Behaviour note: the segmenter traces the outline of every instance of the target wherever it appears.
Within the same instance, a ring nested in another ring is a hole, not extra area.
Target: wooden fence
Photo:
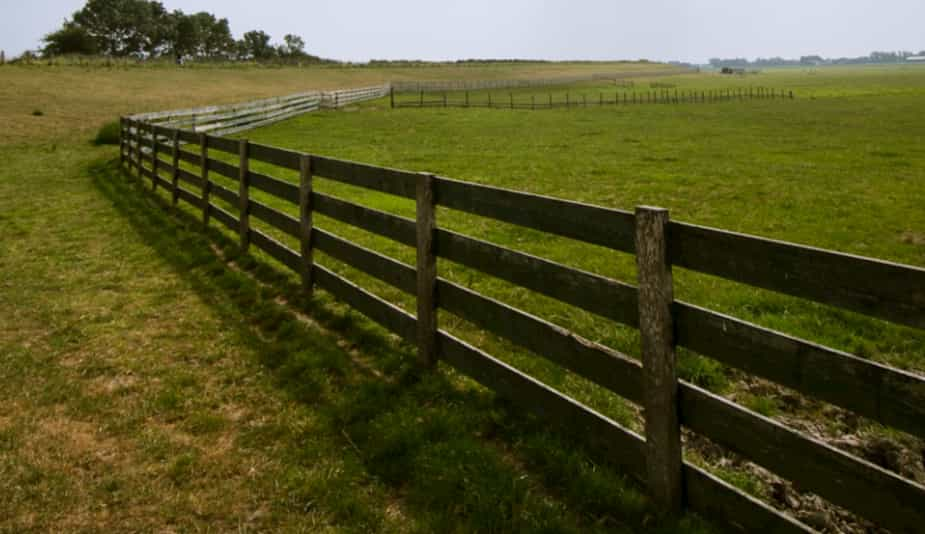
[[[609,462],[642,482],[660,505],[671,511],[690,509],[749,532],[808,532],[812,529],[683,459],[680,433],[682,426],[764,467],[796,485],[894,532],[920,532],[925,522],[925,486],[813,438],[676,377],[674,347],[684,347],[741,370],[918,437],[925,437],[925,378],[674,299],[671,270],[676,266],[803,298],[919,329],[925,328],[925,269],[672,221],[665,210],[640,206],[634,213],[421,174],[345,161],[123,118],[121,159],[130,171],[171,193],[174,206],[181,200],[238,235],[244,248],[256,247],[302,276],[306,290],[324,289],[416,347],[423,366],[443,362],[584,441]],[[637,255],[638,286],[575,269],[441,228],[434,219],[437,205]],[[645,408],[645,438],[439,328],[435,315],[440,307],[561,366]],[[642,363],[610,348],[588,341],[554,324],[439,277],[435,264],[439,256],[642,331]],[[313,190],[313,177],[317,176],[417,201],[416,220],[400,217]],[[353,243],[313,223],[314,212],[417,249],[417,265],[407,265]],[[416,316],[378,297],[314,261],[314,249],[417,297]],[[299,172],[301,183],[292,183],[250,170],[252,160]],[[253,218],[299,240],[300,250],[292,250],[250,224]],[[293,216],[251,199],[252,189],[272,195],[292,205]],[[237,191],[218,185],[209,175],[219,175],[238,181]],[[237,167],[213,158],[219,152],[239,158]],[[218,197],[238,208],[234,214],[212,203]],[[197,173],[182,168],[181,162],[197,168]]]
[[[697,70],[678,68],[669,69],[657,69],[635,72],[609,73],[599,73],[584,75],[563,76],[538,79],[467,80],[402,81],[391,82],[392,88],[398,93],[417,93],[421,91],[430,92],[521,88],[571,85],[576,83],[607,80],[614,82],[639,78],[659,77],[698,72]]]
[[[420,91],[412,98],[400,95],[394,89],[390,94],[390,104],[392,108],[413,108],[436,107],[513,109],[543,109],[604,106],[659,104],[712,103],[755,100],[780,99],[795,100],[794,92],[775,88],[755,87],[743,88],[705,90],[657,89],[642,91],[633,91],[596,92],[589,95],[585,92],[574,94],[567,92],[554,97],[552,93],[545,95],[527,95],[511,93],[498,95],[487,92],[479,93],[473,98],[469,91],[458,93]]]

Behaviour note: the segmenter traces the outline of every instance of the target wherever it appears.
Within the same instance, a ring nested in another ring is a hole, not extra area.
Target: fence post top
[[[670,211],[666,208],[654,206],[644,205],[639,205],[641,206],[636,206],[635,211],[637,213],[643,212],[654,213],[662,213],[666,214]]]

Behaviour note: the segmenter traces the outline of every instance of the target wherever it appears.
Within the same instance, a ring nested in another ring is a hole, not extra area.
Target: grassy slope
[[[231,68],[193,68],[137,67],[133,68],[5,66],[0,70],[0,115],[4,120],[4,127],[0,132],[0,144],[52,139],[56,141],[90,136],[102,124],[124,114],[236,102],[258,98],[277,96],[308,90],[351,87],[396,80],[443,79],[499,79],[545,77],[606,72],[634,72],[666,68],[655,64],[597,63],[598,64],[496,65],[453,67],[444,66],[415,68],[267,68],[253,67]],[[35,110],[44,112],[44,117],[32,117]]]
[[[743,79],[714,76],[688,76],[662,81],[689,87],[724,87],[749,84],[800,88],[797,101],[541,111],[427,109],[389,111],[384,101],[334,113],[314,114],[246,135],[255,141],[365,162],[415,170],[622,208],[648,203],[669,207],[676,219],[918,265],[925,265],[925,154],[920,102],[925,92],[925,69],[862,68],[813,71],[781,70]],[[897,367],[925,374],[925,337],[923,333],[798,300],[678,270],[677,297]],[[924,481],[922,443],[761,381],[747,379],[704,358],[682,354],[683,374],[688,378],[914,479]],[[448,211],[439,214],[441,225],[579,267],[632,282],[635,276],[631,257]],[[638,352],[636,333],[444,261],[441,274],[632,354]],[[639,427],[633,409],[619,399],[511,345],[481,333],[451,316],[443,317],[444,326],[622,422]],[[412,217],[412,203],[319,179],[318,189]],[[413,264],[413,251],[321,218],[317,224]],[[327,263],[413,311],[412,301],[403,295],[344,266]],[[770,488],[753,479],[754,469],[733,460],[746,474],[720,471],[738,483],[771,499]],[[729,459],[705,450],[708,463],[729,466]],[[572,90],[593,94],[602,88],[586,86]]]
[[[281,88],[302,89],[305,71],[242,71],[171,72],[159,84],[145,71],[24,70],[4,67],[0,116],[9,128],[0,142],[0,216],[7,235],[0,243],[0,306],[7,311],[0,327],[0,505],[0,531],[360,531],[650,531],[660,524],[640,494],[614,474],[589,461],[573,443],[515,415],[483,391],[445,372],[420,381],[408,366],[408,351],[323,294],[312,301],[282,299],[298,293],[288,278],[235,253],[235,245],[213,232],[214,251],[189,217],[172,218],[113,168],[113,149],[88,147],[88,138],[98,124],[126,110],[156,109],[192,103],[189,95],[169,92],[174,77],[200,80],[200,102],[277,93]],[[131,86],[131,91],[106,92],[114,77]],[[702,532],[706,526],[687,518],[681,529]],[[46,106],[44,118],[29,115],[38,106]]]

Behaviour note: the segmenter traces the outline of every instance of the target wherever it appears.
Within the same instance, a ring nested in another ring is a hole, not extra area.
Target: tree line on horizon
[[[168,11],[161,2],[149,0],[88,0],[84,6],[63,23],[62,27],[42,38],[45,45],[40,51],[43,56],[76,55],[145,59],[170,58],[179,62],[185,60],[214,59],[232,61],[272,61],[325,62],[329,61],[307,53],[304,38],[288,33],[280,44],[271,44],[271,36],[261,30],[247,31],[238,41],[233,37],[227,18],[219,18],[208,12],[187,14],[180,10]]]
[[[746,58],[713,58],[709,60],[710,65],[716,68],[772,67],[777,66],[807,66],[853,64],[878,64],[901,63],[906,62],[908,57],[925,56],[925,49],[917,53],[909,51],[895,51],[891,52],[875,51],[866,56],[855,57],[827,58],[817,55],[811,55],[803,56],[798,59],[788,59],[780,57],[760,58],[751,61]]]

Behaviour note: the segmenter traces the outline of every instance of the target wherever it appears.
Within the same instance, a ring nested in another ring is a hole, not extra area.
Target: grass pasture
[[[297,90],[382,81],[395,71],[318,69],[87,70],[74,68],[1,67],[0,78],[14,81],[0,104],[0,115],[16,128],[0,140],[0,212],[11,238],[0,241],[1,305],[11,311],[1,330],[0,493],[0,531],[170,530],[352,532],[514,531],[575,532],[710,532],[716,528],[693,516],[676,524],[662,520],[632,483],[586,456],[580,447],[447,370],[421,380],[413,368],[413,351],[323,293],[310,301],[298,295],[298,281],[259,254],[239,256],[233,237],[215,230],[202,237],[195,213],[168,216],[163,194],[153,198],[115,169],[113,147],[93,147],[95,127],[124,113],[274,95]],[[389,110],[387,99],[337,111],[311,114],[245,135],[256,142],[628,209],[641,203],[668,207],[676,219],[925,266],[925,131],[920,103],[925,93],[925,69],[869,68],[770,71],[742,78],[711,75],[660,78],[658,82],[703,89],[749,84],[795,89],[797,100],[673,106],[535,111],[435,109]],[[917,373],[925,373],[925,334],[795,299],[677,270],[676,297]],[[684,377],[924,483],[923,443],[772,385],[744,377],[705,358],[681,354]],[[632,257],[444,210],[437,221],[451,229],[622,280],[635,280]],[[639,426],[636,407],[446,313],[440,325],[629,426]],[[688,452],[719,475],[820,527],[855,532],[864,524],[780,485],[760,469],[698,441]],[[440,274],[633,355],[638,353],[636,333],[443,261]],[[412,203],[318,179],[317,189],[409,217]],[[318,217],[315,224],[413,265],[413,251]],[[318,260],[410,310],[410,299],[320,255]],[[433,72],[426,77],[519,77],[516,67],[488,74],[469,67]],[[592,95],[613,85],[582,84],[568,90]],[[281,178],[296,178],[277,169],[256,167]],[[168,90],[180,80],[191,84],[175,94]],[[29,93],[42,84],[55,90]]]
[[[804,88],[797,100],[545,110],[427,109],[389,110],[385,100],[334,113],[308,115],[245,135],[253,141],[363,162],[418,171],[624,209],[643,204],[667,207],[678,220],[916,265],[925,265],[925,172],[924,130],[919,107],[924,92],[925,69],[835,69],[828,71],[778,71],[758,76],[761,84]],[[677,298],[889,365],[919,373],[925,372],[925,333],[706,276],[676,270]],[[683,377],[916,480],[924,481],[923,443],[776,386],[742,375],[695,354],[681,353]],[[443,209],[437,217],[441,226],[583,269],[633,283],[636,276],[632,257]],[[590,339],[632,354],[639,354],[637,333],[449,262],[441,262],[440,275],[559,324]],[[448,314],[441,315],[442,326],[628,426],[641,429],[635,407],[505,341],[491,337]],[[728,479],[774,503],[776,479],[696,444],[690,450]],[[316,189],[412,218],[414,203],[320,179]],[[316,225],[414,265],[414,251],[319,216]],[[413,301],[392,288],[330,260],[326,264],[413,312]],[[723,76],[686,76],[658,80],[681,87],[730,86]],[[828,524],[848,529],[853,520],[836,510],[827,510]],[[593,94],[604,87],[584,83],[568,90]],[[259,199],[296,214],[294,208],[258,193]],[[520,89],[514,94],[521,99],[547,90]],[[732,78],[733,84],[750,82],[747,78]],[[264,167],[278,177],[287,172]]]

